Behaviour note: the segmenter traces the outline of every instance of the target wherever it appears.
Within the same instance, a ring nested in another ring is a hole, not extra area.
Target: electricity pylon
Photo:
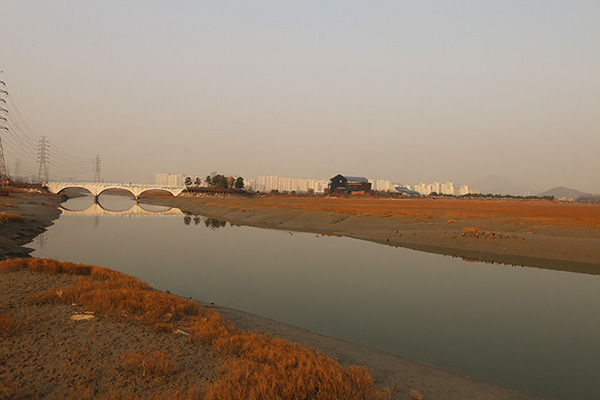
[[[46,139],[46,136],[42,136],[40,140],[40,144],[38,148],[38,156],[39,166],[38,179],[42,182],[49,182],[49,175],[47,162],[49,147],[49,145]]]
[[[21,175],[21,170],[22,164],[20,160],[16,160],[15,163],[15,168],[13,176],[14,179],[18,179]]]
[[[94,182],[100,182],[101,180],[100,174],[101,172],[101,159],[99,155],[96,155],[95,162],[95,171]]]
[[[1,137],[0,135],[0,186],[3,188],[8,181],[8,172],[6,167]],[[8,131],[8,128],[4,126],[0,127],[0,131],[4,130]]]
[[[2,143],[2,138],[0,134],[0,187],[1,185],[3,188],[8,181],[8,173],[6,165],[5,160]],[[4,126],[0,126],[0,133],[4,131],[8,131],[8,127]],[[4,90],[0,89],[0,94],[9,94]],[[6,103],[6,99],[0,98],[0,101],[4,104]],[[1,121],[7,122],[7,119],[5,117],[1,117]],[[5,108],[0,108],[1,111],[8,113],[8,110],[4,109]],[[5,83],[2,81],[0,81],[0,86],[4,87]],[[1,74],[4,71],[0,71]]]

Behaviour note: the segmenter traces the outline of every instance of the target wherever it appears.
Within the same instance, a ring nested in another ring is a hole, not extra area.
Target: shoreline
[[[354,343],[331,337],[293,325],[235,309],[195,300],[204,307],[216,311],[239,328],[269,334],[320,350],[344,365],[359,365],[368,368],[375,379],[376,387],[389,387],[392,391],[392,399],[407,399],[406,393],[416,390],[424,395],[426,399],[461,400],[543,400],[542,398],[486,382],[407,359]]]
[[[534,222],[516,218],[455,217],[441,216],[413,217],[400,214],[385,216],[332,211],[326,207],[310,209],[302,208],[285,198],[281,200],[257,199],[190,197],[148,199],[149,204],[156,204],[180,208],[184,212],[225,220],[233,223],[263,228],[315,233],[326,235],[344,236],[376,243],[462,258],[468,261],[478,261],[540,268],[560,271],[600,275],[600,225],[572,226]],[[469,232],[477,228],[477,236]],[[489,199],[486,204],[494,204]],[[443,199],[437,202],[443,205]],[[406,200],[394,200],[401,203]]]
[[[518,399],[540,399],[536,397],[422,364],[314,332],[295,326],[241,311],[202,302],[198,302],[203,306],[216,311],[239,328],[259,332],[272,334],[278,337],[319,349],[344,365],[356,364],[366,366],[372,373],[378,387],[389,387],[392,391],[392,398],[396,399],[405,398],[410,391],[417,390],[430,399],[462,400],[467,399],[503,399],[507,400]],[[25,196],[21,198],[11,197],[9,202],[14,203],[13,212],[23,214],[23,222],[2,226],[0,232],[12,232],[17,240],[13,244],[13,251],[5,252],[11,244],[2,243],[3,257],[14,258],[13,254],[20,256],[24,253],[28,255],[31,250],[23,246],[30,242],[48,226],[53,225],[52,221],[60,216],[60,199],[56,196],[39,193]]]
[[[34,250],[25,246],[30,243],[40,234],[44,233],[48,227],[54,224],[54,220],[58,219],[62,213],[59,207],[61,200],[60,196],[52,194],[26,190],[22,189],[17,189],[12,195],[0,197],[0,212],[19,215],[23,220],[0,224],[0,260],[14,258],[27,257]]]

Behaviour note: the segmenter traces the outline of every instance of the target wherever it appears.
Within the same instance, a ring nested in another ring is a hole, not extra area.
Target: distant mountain
[[[586,193],[573,189],[565,187],[556,187],[539,194],[539,196],[554,196],[557,198],[577,198],[583,196],[590,196],[590,193]]]
[[[495,175],[490,175],[475,183],[474,188],[478,189],[483,194],[499,194],[503,195],[505,194],[521,196],[532,195],[536,193],[529,188],[518,185],[506,178]]]

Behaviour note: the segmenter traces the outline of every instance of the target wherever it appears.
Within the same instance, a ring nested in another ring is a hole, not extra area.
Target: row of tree
[[[244,188],[245,185],[243,177],[224,176],[224,175],[214,172],[207,176],[203,182],[200,177],[196,177],[194,181],[190,176],[185,178],[184,183],[186,187],[193,187],[191,186],[199,187],[203,186],[203,184],[209,187],[223,189],[236,189],[240,190]]]

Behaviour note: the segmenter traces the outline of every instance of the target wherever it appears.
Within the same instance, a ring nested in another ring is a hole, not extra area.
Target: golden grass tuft
[[[215,347],[220,351],[234,355],[222,368],[221,375],[206,392],[205,400],[252,398],[277,399],[353,399],[382,399],[389,398],[389,392],[375,388],[372,375],[365,368],[354,366],[344,366],[316,350],[269,335],[263,335],[253,332],[239,332],[227,338],[217,339]]]
[[[144,351],[125,354],[122,358],[121,363],[124,370],[134,373],[140,373],[143,377],[148,374],[163,375],[165,376],[173,374],[177,369],[177,365],[173,359],[168,355],[166,351],[162,350],[163,351]]]
[[[174,331],[178,327],[190,334],[193,341],[200,346],[205,346],[220,354],[226,360],[222,366],[218,377],[206,391],[204,398],[208,400],[249,398],[282,399],[386,399],[390,397],[389,391],[376,388],[371,374],[365,368],[354,366],[344,366],[316,350],[269,335],[239,330],[217,313],[203,308],[191,301],[153,289],[150,285],[128,275],[102,267],[88,266],[41,259],[19,259],[0,262],[0,271],[28,268],[39,271],[82,275],[74,278],[71,286],[51,289],[30,297],[31,303],[80,304],[99,314],[125,319],[144,324],[163,332]],[[145,371],[167,374],[175,367],[166,354],[159,352],[129,354],[123,359],[124,365],[131,370],[143,364]],[[191,386],[173,394],[174,398],[199,398]]]
[[[11,259],[0,262],[0,271],[6,271],[28,269],[39,272],[54,273],[65,273],[73,275],[89,275],[94,267],[85,265],[71,263],[69,262],[62,262],[51,259],[27,258],[20,258],[16,259]]]
[[[23,222],[23,218],[20,215],[12,213],[0,212],[0,224],[2,224],[10,222]]]
[[[18,319],[13,318],[10,314],[0,314],[0,336],[5,338],[13,335],[23,330],[27,329],[28,325],[25,321]]]

